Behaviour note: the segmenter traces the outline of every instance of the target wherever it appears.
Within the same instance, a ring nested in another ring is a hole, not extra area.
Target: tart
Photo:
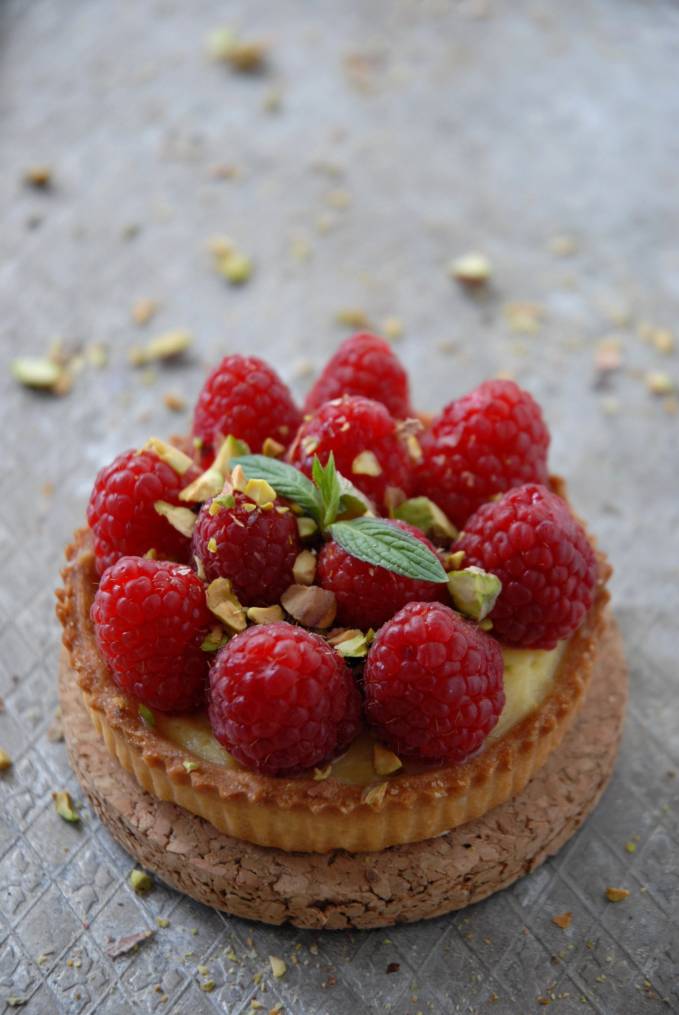
[[[311,414],[303,419],[281,382],[253,357],[227,357],[211,375],[198,403],[192,438],[169,445],[153,438],[140,452],[127,452],[99,474],[88,510],[89,527],[78,530],[69,548],[56,610],[63,626],[64,672],[76,683],[90,721],[113,759],[154,799],[173,803],[232,839],[291,853],[373,853],[433,839],[481,818],[523,792],[560,744],[582,705],[609,620],[606,584],[611,570],[567,505],[564,483],[546,472],[549,436],[536,403],[512,382],[490,382],[446,407],[439,417],[397,421],[379,399],[378,374],[393,388],[389,405],[410,405],[402,369],[381,340],[361,334],[345,343],[312,393]],[[322,661],[331,656],[326,684],[340,703],[334,710],[305,702],[298,672],[283,687],[275,660],[277,643],[292,634]],[[269,682],[252,664],[235,691],[248,641],[270,646],[258,658]],[[302,710],[300,737],[284,735],[275,722]],[[176,616],[158,619],[161,586],[169,589]],[[250,384],[259,402],[255,414],[241,388]],[[259,723],[240,705],[247,692],[261,696],[249,704]],[[134,585],[136,598],[117,611],[117,601]],[[422,631],[442,631],[440,643]]]

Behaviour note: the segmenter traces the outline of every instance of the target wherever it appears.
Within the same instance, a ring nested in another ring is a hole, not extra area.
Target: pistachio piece
[[[155,727],[155,716],[152,710],[147,706],[141,703],[138,708],[138,713],[143,722],[148,726],[152,728]]]
[[[20,357],[13,360],[11,368],[14,378],[25,387],[55,391],[63,377],[63,368],[48,358],[36,357]]]
[[[457,530],[444,513],[433,501],[425,497],[416,497],[401,503],[393,510],[393,516],[414,526],[432,538],[449,542],[455,539],[458,534]]]
[[[199,985],[202,992],[210,993],[216,989],[216,983],[214,979],[207,979],[209,980],[202,981]]]
[[[0,771],[4,771],[9,769],[13,765],[12,760],[9,754],[4,750],[0,748]]]
[[[200,649],[205,652],[216,652],[228,641],[228,637],[220,626],[216,624],[210,631],[201,644]]]
[[[176,329],[161,334],[152,339],[145,347],[132,349],[129,356],[130,362],[135,366],[145,365],[156,361],[176,358],[185,352],[193,342],[192,336],[187,330]]]
[[[284,614],[282,608],[278,605],[273,605],[268,607],[249,607],[246,611],[247,618],[256,624],[260,625],[278,622],[284,620]]]
[[[179,413],[183,412],[186,408],[186,401],[183,396],[176,392],[172,391],[167,391],[163,396],[163,404],[169,411]]]
[[[383,782],[375,786],[367,788],[362,795],[363,802],[374,807],[379,807],[383,802],[389,785],[387,782]]]
[[[470,567],[450,573],[448,579],[448,588],[455,607],[464,614],[477,621],[483,621],[492,610],[503,586],[496,576],[477,567]]]
[[[381,326],[384,336],[391,341],[395,341],[402,337],[404,333],[404,326],[402,321],[398,317],[390,316],[383,320]]]
[[[158,302],[152,299],[143,298],[136,301],[132,308],[131,315],[134,322],[141,326],[147,324],[156,313],[159,307]]]
[[[140,450],[153,452],[156,456],[171,467],[179,476],[183,475],[190,469],[193,464],[192,459],[182,451],[174,446],[167,443],[156,437],[150,437]]]
[[[301,539],[309,538],[316,534],[318,530],[317,523],[312,518],[306,517],[297,517],[296,521],[299,535]]]
[[[455,571],[460,569],[465,556],[465,550],[460,550],[444,555],[444,567],[447,572]]]
[[[78,823],[80,820],[80,816],[76,809],[70,794],[66,791],[54,791],[52,795],[56,812],[62,819],[70,823]]]
[[[314,770],[313,777],[314,781],[324,781],[330,776],[332,768],[331,763],[322,769],[316,768]]]
[[[165,501],[159,500],[154,503],[154,508],[157,513],[168,520],[172,527],[189,539],[192,536],[197,520],[196,514],[188,508],[176,506]]]
[[[240,464],[235,466],[231,473],[231,483],[234,489],[244,493],[248,482],[245,472]]]
[[[206,600],[208,608],[230,629],[235,632],[243,631],[247,624],[245,612],[233,590],[231,580],[219,577],[210,583],[206,591]]]
[[[243,493],[248,497],[257,505],[265,510],[273,506],[276,496],[276,492],[270,484],[265,479],[249,479],[246,484]]]
[[[396,754],[379,743],[375,743],[373,747],[373,766],[377,775],[388,775],[396,771],[402,767],[402,761]]]
[[[333,593],[318,586],[306,586],[298,584],[293,584],[286,590],[281,598],[281,604],[288,613],[301,624],[307,627],[318,628],[328,628],[333,623],[337,609],[335,597]]]
[[[374,631],[370,630],[364,634],[360,629],[348,629],[339,633],[328,639],[328,642],[343,656],[347,658],[362,658],[366,656],[368,651],[369,646],[374,637]]]
[[[295,560],[293,567],[293,576],[296,583],[300,585],[309,586],[313,585],[316,572],[316,553],[308,549],[303,549],[298,555]]]
[[[35,165],[26,169],[24,173],[24,181],[26,185],[38,189],[46,190],[50,188],[52,183],[52,171],[49,165]]]
[[[211,537],[208,541],[207,547],[209,552],[213,554],[217,552],[218,547],[217,542],[215,537]]]
[[[193,556],[196,572],[199,578],[203,581],[207,581],[203,560],[196,555]]]
[[[449,272],[452,277],[463,284],[471,286],[478,286],[486,283],[491,276],[492,268],[490,261],[484,254],[477,252],[471,252],[463,255],[451,262]]]
[[[268,436],[263,443],[262,448],[262,452],[266,457],[279,458],[285,453],[285,446],[274,439]]]
[[[186,772],[190,774],[192,772],[196,770],[200,767],[198,763],[193,761],[188,760],[184,760],[182,764]]]
[[[362,309],[348,307],[339,310],[335,316],[336,322],[343,326],[357,329],[370,328],[371,323],[367,314]]]
[[[272,972],[275,978],[279,979],[285,975],[287,967],[285,962],[281,958],[271,955],[269,957]]]
[[[672,393],[675,387],[674,382],[668,374],[661,371],[649,371],[646,375],[645,379],[647,388],[650,393],[656,395],[667,395]]]
[[[364,450],[357,455],[354,459],[351,467],[352,473],[358,475],[379,476],[382,472],[382,468],[375,454],[369,450]]]
[[[154,884],[150,875],[144,871],[135,868],[129,873],[128,882],[136,894],[145,895],[152,889]]]

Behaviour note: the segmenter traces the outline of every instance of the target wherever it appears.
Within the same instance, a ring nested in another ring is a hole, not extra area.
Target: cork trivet
[[[620,631],[611,619],[601,640],[587,697],[570,731],[545,765],[519,796],[476,820],[432,840],[390,848],[379,853],[350,854],[341,850],[326,854],[288,853],[226,837],[198,816],[149,795],[112,759],[94,730],[69,667],[62,662],[60,688],[64,730],[71,763],[91,803],[113,836],[138,862],[173,887],[206,904],[245,918],[315,929],[370,928],[434,917],[483,899],[536,868],[570,838],[596,804],[611,775],[622,729],[627,691],[627,678]]]

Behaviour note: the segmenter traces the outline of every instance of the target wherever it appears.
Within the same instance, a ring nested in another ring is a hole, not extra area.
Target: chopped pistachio
[[[159,500],[154,503],[154,509],[161,516],[166,518],[173,528],[188,538],[192,536],[197,520],[196,514],[188,508],[176,506],[165,501]]]
[[[571,925],[572,919],[572,912],[568,911],[561,914],[558,914],[552,917],[552,922],[561,929],[567,929]]]
[[[216,553],[218,549],[217,541],[215,537],[211,537],[208,541],[207,548],[210,553]]]
[[[410,459],[417,464],[421,462],[423,458],[423,454],[420,442],[414,434],[408,434],[405,438],[405,443]]]
[[[319,439],[312,435],[302,437],[301,446],[305,455],[313,455],[319,445]]]
[[[141,703],[138,708],[138,713],[143,722],[150,727],[155,727],[155,716],[152,710],[147,706]]]
[[[36,189],[48,189],[52,183],[52,173],[51,168],[47,165],[37,165],[27,168],[24,174],[24,181],[27,185]]]
[[[179,356],[187,350],[193,341],[191,334],[187,330],[178,329],[169,331],[157,336],[148,343],[146,347],[133,349],[130,353],[130,361],[134,366],[144,365],[159,360],[171,359]]]
[[[449,267],[449,272],[451,276],[461,283],[472,286],[482,285],[488,281],[492,272],[491,263],[485,255],[477,252],[470,252],[452,261]]]
[[[617,887],[608,887],[606,890],[606,896],[609,901],[615,903],[623,901],[630,895],[630,891],[626,889]]]
[[[328,765],[322,769],[316,768],[314,770],[313,777],[314,781],[324,781],[331,775],[332,765]]]
[[[231,473],[231,483],[234,489],[244,493],[248,482],[245,472],[240,464],[234,467]]]
[[[141,451],[150,451],[167,464],[176,472],[180,475],[184,475],[189,470],[193,464],[192,459],[181,450],[155,437],[151,437],[146,442]]]
[[[277,441],[270,437],[267,437],[263,443],[262,448],[262,452],[265,456],[275,458],[280,458],[285,451],[285,446]]]
[[[366,657],[370,643],[373,639],[374,634],[371,630],[365,633],[357,629],[349,629],[338,636],[328,639],[329,643],[332,644],[341,655],[347,658],[361,658]]]
[[[147,324],[156,313],[159,307],[158,302],[152,299],[144,298],[136,301],[132,308],[131,314],[134,321],[141,326]]]
[[[394,509],[393,514],[395,518],[405,521],[435,539],[445,540],[449,542],[455,539],[458,534],[457,530],[444,513],[433,501],[425,497],[417,497],[403,502]]]
[[[392,316],[388,316],[382,323],[382,332],[387,339],[394,341],[402,337],[404,333],[404,327],[402,322],[399,318]]]
[[[370,327],[370,321],[367,315],[362,309],[356,308],[345,308],[338,311],[336,315],[336,320],[338,324],[353,328],[361,329]]]
[[[248,281],[252,274],[253,266],[251,258],[234,247],[214,257],[214,264],[215,270],[233,285],[240,285]]]
[[[205,652],[214,652],[219,650],[228,640],[223,629],[218,625],[212,628],[201,644],[200,649]]]
[[[98,342],[96,342],[89,345],[85,351],[88,363],[99,370],[107,365],[109,356],[106,346]]]
[[[233,591],[231,581],[220,577],[210,583],[206,591],[206,600],[208,608],[232,631],[239,632],[245,629],[247,625],[245,611]]]
[[[460,569],[465,556],[466,555],[464,550],[459,550],[446,555],[444,562],[445,571],[456,571]]]
[[[483,621],[492,610],[502,589],[502,584],[496,575],[484,571],[477,567],[471,566],[464,569],[451,572],[448,578],[448,588],[455,607],[461,612],[477,621]]]
[[[316,571],[316,553],[308,549],[303,549],[298,555],[295,560],[293,567],[293,577],[296,583],[300,585],[311,586],[314,582]]]
[[[636,842],[630,841],[625,844],[624,848],[628,853],[633,854],[637,852],[637,847]]]
[[[80,820],[80,816],[76,809],[70,794],[66,791],[57,791],[52,793],[55,809],[58,815],[64,820],[70,823],[78,823]]]
[[[674,351],[675,345],[674,337],[668,329],[660,328],[655,328],[651,337],[651,341],[656,350],[664,354],[670,354]]]
[[[493,624],[490,618],[486,617],[486,618],[480,621],[478,625],[481,630],[488,632],[493,629]]]
[[[352,473],[358,475],[379,476],[382,472],[381,466],[375,454],[369,450],[364,450],[355,457],[352,463],[351,469]]]
[[[202,992],[210,993],[215,990],[216,986],[216,982],[212,979],[202,981],[199,985]]]
[[[396,754],[379,743],[375,743],[373,747],[373,766],[377,775],[389,775],[401,768],[403,764],[401,760]]]
[[[282,608],[276,604],[268,607],[249,607],[246,611],[247,618],[256,624],[268,624],[278,622],[284,620],[284,614]]]
[[[280,978],[284,976],[287,968],[285,963],[281,958],[271,955],[269,958],[272,972],[275,978]]]
[[[0,748],[0,771],[4,771],[9,769],[13,765],[12,760],[9,754],[4,750]]]
[[[129,884],[135,893],[142,895],[148,893],[153,887],[153,881],[150,875],[144,871],[135,868],[130,873],[128,879]]]
[[[517,333],[532,334],[537,332],[545,316],[544,311],[539,305],[526,302],[514,302],[506,305],[504,309],[504,315],[511,330]]]
[[[260,479],[251,479],[246,482],[244,492],[245,496],[249,497],[255,504],[262,508],[272,505],[276,498],[276,492],[270,484],[266,480]]]
[[[317,586],[306,586],[298,584],[292,584],[283,594],[281,598],[281,604],[288,613],[303,626],[314,628],[327,628],[331,626],[336,616],[337,606],[334,594]]]
[[[193,556],[197,576],[203,581],[207,580],[204,564],[201,558],[196,555]]]
[[[23,386],[38,389],[56,391],[64,373],[63,368],[49,358],[35,357],[20,357],[13,360],[11,367],[14,378]]]
[[[648,391],[655,395],[665,395],[672,394],[675,388],[674,383],[668,374],[658,371],[649,371],[646,375],[646,384]]]
[[[170,926],[170,921],[166,918],[158,916],[156,919],[156,923],[159,928],[164,929]],[[194,764],[190,762],[185,762],[185,765],[190,764]]]
[[[309,538],[317,533],[318,529],[317,523],[313,519],[306,517],[297,517],[296,520],[299,535],[301,539]]]
[[[388,782],[383,782],[375,786],[367,788],[362,795],[362,799],[367,805],[379,807],[383,802],[388,789]]]

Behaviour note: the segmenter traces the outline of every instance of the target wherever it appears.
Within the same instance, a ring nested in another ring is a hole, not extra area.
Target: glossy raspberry
[[[218,448],[225,437],[232,435],[246,442],[252,453],[259,453],[266,438],[272,438],[287,448],[301,421],[301,414],[295,405],[287,387],[268,364],[254,356],[231,355],[225,357],[209,375],[199,395],[194,412],[193,435],[203,440],[203,461],[210,460],[212,452]]]
[[[376,732],[399,756],[459,763],[477,751],[496,723],[504,705],[503,660],[499,646],[491,637],[444,605],[437,603],[409,603],[380,630],[369,652],[364,677],[366,716]]]
[[[470,393],[448,405],[421,439],[423,458],[416,471],[416,490],[438,504],[455,524],[461,527],[477,507],[498,493],[528,482],[547,482],[547,454],[550,437],[539,407],[531,395],[509,380],[492,380],[484,383]]]
[[[312,417],[303,423],[289,451],[289,461],[310,476],[315,454],[324,465],[332,451],[337,469],[358,488],[374,501],[379,509],[384,508],[386,488],[398,488],[408,495],[411,487],[411,462],[407,451],[398,434],[395,421],[382,404],[370,399],[354,396],[347,396],[323,404]],[[366,469],[378,472],[377,476],[368,474]]]
[[[321,764],[347,745],[339,740],[348,734],[347,720],[355,722],[357,691],[351,673],[341,656],[318,635],[284,622],[250,628],[233,638],[218,654],[210,673],[210,719],[215,736],[237,760],[247,767],[271,775],[289,775]]]
[[[565,501],[541,485],[529,484],[508,492],[499,501],[483,505],[465,524],[465,531],[452,549],[465,551],[464,566],[476,565],[497,575],[502,582],[502,590],[490,617],[493,624],[493,633],[501,642],[524,647],[553,648],[559,640],[568,638],[580,625],[593,602],[597,575],[596,556],[583,528],[574,517]]]
[[[201,560],[207,581],[220,577],[229,578],[236,594],[243,604],[249,606],[269,605],[278,602],[285,589],[293,582],[293,565],[301,548],[295,516],[289,509],[280,514],[281,505],[277,501],[273,509],[263,510],[242,493],[236,491],[233,495],[235,503],[233,508],[222,507],[215,515],[210,515],[210,500],[201,509],[193,536],[192,553]]]
[[[333,592],[337,602],[337,624],[349,627],[376,628],[382,625],[407,603],[413,601],[433,601],[441,598],[446,587],[430,582],[405,577],[353,557],[333,540],[323,546],[318,558],[316,581],[324,588]],[[393,520],[391,524],[408,532],[435,552],[433,546],[421,531],[403,522]]]
[[[183,711],[196,708],[203,702],[206,688],[209,656],[199,648],[213,621],[206,607],[203,584],[188,566],[127,556],[106,570],[102,577],[93,602],[91,614],[100,651],[110,668],[115,683],[125,692],[137,698],[145,705],[164,711]]]
[[[396,419],[404,419],[412,415],[407,374],[390,346],[384,339],[366,332],[357,334],[344,341],[329,361],[307,397],[305,407],[306,412],[313,412],[323,403],[346,394],[366,397],[381,402]]]
[[[97,569],[100,574],[123,555],[143,555],[152,547],[160,557],[168,557],[183,561],[187,560],[191,541],[172,527],[167,519],[159,515],[153,507],[158,499],[180,506],[179,493],[197,474],[193,470],[182,476],[152,452],[130,450],[119,455],[97,475],[87,509],[87,519],[94,536],[95,554]]]

